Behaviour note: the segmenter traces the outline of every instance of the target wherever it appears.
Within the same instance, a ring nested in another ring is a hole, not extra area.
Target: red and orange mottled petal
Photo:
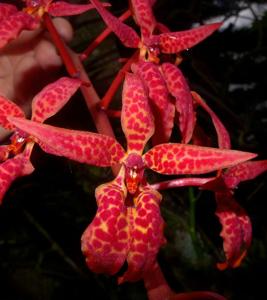
[[[154,147],[142,156],[147,167],[159,173],[168,175],[181,174],[203,174],[220,169],[227,168],[258,156],[252,153],[234,150],[227,150],[208,147],[204,147],[192,145],[173,143],[166,144],[162,144]]]
[[[174,65],[170,63],[164,63],[161,67],[163,75],[166,81],[167,86],[170,93],[175,99],[175,103],[176,109],[179,114],[179,126],[182,138],[182,143],[188,143],[191,139],[194,128],[195,122],[195,116],[193,108],[193,100],[190,91],[189,87],[181,71]]]
[[[226,171],[223,175],[223,179],[225,183],[228,188],[232,189],[236,188],[239,183],[247,180],[251,180],[263,173],[267,171],[267,160],[262,160],[260,161],[255,161],[247,162],[240,164],[237,165],[227,170]]]
[[[9,120],[18,128],[34,137],[34,140],[39,144],[42,149],[48,153],[69,158],[70,159],[80,162],[103,167],[115,165],[124,157],[125,153],[122,147],[114,138],[107,136],[95,133],[59,128],[31,121],[18,118],[10,118]]]
[[[223,124],[218,117],[210,108],[198,93],[194,92],[192,92],[192,94],[194,101],[204,109],[210,116],[212,120],[214,126],[217,133],[218,141],[219,148],[228,149],[232,148],[231,147],[230,137],[228,132]]]
[[[15,126],[7,120],[7,117],[11,116],[16,117],[25,118],[25,114],[24,113],[20,108],[20,107],[16,105],[16,104],[5,97],[0,95],[0,126],[8,130],[15,130],[16,128],[16,126]]]
[[[20,154],[0,164],[0,204],[2,203],[4,195],[12,183],[15,179],[21,176],[27,175],[33,172],[34,169],[29,159],[28,152],[25,156],[25,152]]]
[[[218,268],[222,270],[228,267],[233,268],[238,267],[242,261],[246,254],[247,250],[251,244],[252,228],[250,220],[245,211],[235,200],[230,190],[225,192],[216,193],[216,197],[217,205],[216,213],[222,226],[222,230],[220,234],[223,239],[223,246],[225,254],[226,260],[225,262],[219,263],[217,264]]]
[[[145,82],[147,87],[150,100],[149,103],[153,112],[154,117],[155,121],[155,130],[156,134],[154,134],[153,138],[153,143],[156,144],[167,142],[169,139],[173,128],[175,111],[175,106],[171,102],[170,96],[166,84],[158,67],[158,66],[153,63],[141,61],[135,66],[135,73]]]
[[[73,4],[63,1],[56,1],[58,2],[51,3],[48,7],[48,13],[54,17],[67,16],[77,15],[96,8],[95,7],[95,6],[91,4]],[[110,6],[110,4],[106,3],[102,3],[103,6]]]
[[[81,85],[81,80],[79,79],[70,78],[66,77],[63,77],[58,80],[48,85],[39,92],[34,98],[32,102],[32,119],[33,121],[42,123],[48,118],[54,115],[67,103],[70,98],[77,90]]]
[[[109,28],[113,31],[123,44],[125,46],[131,48],[137,48],[139,47],[140,39],[136,32],[133,29],[122,22],[116,17],[112,15],[109,11],[104,8],[102,3],[98,0],[90,0],[92,4],[93,4],[104,21]]]
[[[142,154],[144,148],[147,142],[154,133],[154,120],[148,101],[148,96],[141,79],[137,76],[135,74],[127,73],[125,78],[122,95],[122,105],[121,120],[122,128],[127,140],[127,148],[128,152],[134,152],[138,154]]]
[[[4,47],[8,42],[14,39],[19,35],[22,30],[33,30],[38,27],[39,23],[36,19],[29,15],[29,14],[22,12],[19,11],[11,15],[3,20],[0,24],[0,49]]]
[[[145,272],[149,271],[156,261],[156,259],[159,249],[165,242],[163,234],[163,227],[164,223],[160,213],[159,204],[161,200],[161,196],[156,190],[147,189],[143,191],[134,199],[135,207],[128,207],[127,214],[129,225],[130,235],[132,239],[131,242],[129,252],[127,259],[128,267],[127,271],[119,279],[119,283],[127,281],[135,281],[141,279]]]
[[[18,11],[15,5],[4,3],[0,3],[0,22],[1,22],[6,18],[12,15],[13,14],[14,14]]]
[[[124,177],[123,170],[122,170],[114,181],[101,185],[96,190],[96,196],[98,207],[96,215],[92,222],[84,232],[81,239],[82,245],[82,251],[86,258],[86,262],[89,268],[94,272],[99,273],[114,274],[119,271],[126,259],[129,248],[129,243],[130,239],[127,218],[126,206],[124,205],[126,194],[126,189],[123,182]]]
[[[149,0],[132,0],[130,2],[131,4],[131,8],[133,16],[137,24],[140,26],[141,32],[142,37],[144,40],[148,38],[152,35],[154,30],[156,26],[156,22],[152,9],[151,1]]]
[[[163,33],[158,36],[153,37],[159,44],[162,53],[178,53],[182,51],[190,48],[194,46],[199,43],[210,35],[222,25],[222,23],[215,23],[211,24],[205,25],[188,30],[168,33]]]

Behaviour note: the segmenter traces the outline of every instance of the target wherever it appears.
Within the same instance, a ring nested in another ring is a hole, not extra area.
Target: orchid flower
[[[39,27],[42,17],[46,13],[54,17],[64,16],[68,16],[80,14],[94,8],[91,4],[71,4],[67,2],[63,1],[58,1],[53,4],[53,0],[24,0],[26,7],[21,11],[18,10],[15,5],[8,4],[4,3],[0,3],[0,49],[4,47],[8,42],[14,39],[19,35],[22,30],[33,30]]]
[[[234,268],[239,266],[244,258],[251,243],[252,228],[250,220],[244,209],[234,200],[234,190],[240,182],[253,179],[267,170],[267,160],[262,161],[255,161],[242,163],[228,169],[224,172],[219,172],[217,178],[204,184],[202,188],[214,191],[217,205],[216,213],[222,226],[221,236],[224,240],[223,245],[226,259],[225,262],[219,263],[217,264],[218,268],[222,270],[228,267]],[[199,105],[210,115],[217,133],[219,148],[226,149],[231,149],[231,144],[228,132],[217,116],[208,106],[202,98],[196,92],[192,92],[193,100]]]
[[[0,204],[6,191],[14,180],[18,177],[32,173],[34,169],[30,161],[30,157],[35,142],[26,134],[15,127],[8,119],[10,116],[26,119],[25,115],[21,108],[10,100],[3,96],[0,96],[0,125],[6,129],[12,131],[13,133],[10,139],[11,144],[1,146],[0,151],[0,157],[1,161],[0,170]],[[58,112],[81,85],[81,80],[63,77],[62,78],[53,83],[49,84],[34,97],[32,103],[32,113],[31,120],[41,123]]]
[[[219,269],[223,270],[229,267],[234,268],[239,266],[244,258],[251,243],[252,228],[250,219],[243,208],[238,204],[234,198],[234,190],[238,185],[241,182],[253,179],[267,170],[267,160],[257,161],[245,162],[232,167],[223,172],[218,178],[203,185],[202,188],[214,191],[217,204],[216,213],[222,226],[221,236],[223,239],[223,246],[225,254],[225,262],[218,263],[217,265]]]
[[[176,54],[193,46],[200,42],[214,32],[222,23],[218,23],[202,26],[190,30],[178,32],[165,32],[158,35],[154,34],[157,24],[152,11],[152,5],[155,3],[148,0],[134,0],[130,1],[133,16],[136,22],[140,26],[141,32],[141,39],[133,29],[122,22],[103,7],[99,0],[91,0],[97,10],[109,28],[116,34],[123,44],[127,47],[140,49],[140,54],[137,63],[132,65],[132,70],[145,81],[148,89],[153,113],[155,117],[156,134],[153,138],[153,144],[163,143],[169,140],[173,128],[175,109],[179,115],[179,120],[178,124],[181,134],[181,139],[183,143],[188,143],[192,136],[195,120],[192,97],[187,83],[181,71],[173,63],[166,63],[160,64],[159,56],[161,53],[168,54]],[[100,106],[106,108],[106,103]]]
[[[141,29],[141,39],[138,35],[132,28],[122,22],[103,7],[103,3],[98,0],[90,0],[97,10],[107,25],[117,36],[126,47],[133,48],[140,48],[140,56],[144,57],[146,52],[151,55],[162,53],[175,54],[192,47],[197,44],[210,35],[223,24],[221,23],[217,23],[201,26],[190,30],[175,32],[168,32],[154,35],[154,31],[157,25],[155,18],[152,11],[152,6],[153,2],[148,0],[131,0],[130,5],[131,3],[132,13],[134,18]]]
[[[93,271],[111,274],[117,273],[126,259],[128,263],[128,270],[119,280],[119,282],[141,279],[143,275],[155,261],[159,247],[165,242],[162,233],[163,222],[159,212],[159,205],[161,197],[158,192],[149,186],[144,175],[145,168],[151,169],[161,174],[173,175],[190,174],[202,174],[229,167],[253,158],[256,154],[232,150],[226,150],[175,143],[168,143],[157,145],[143,154],[145,146],[155,131],[153,116],[148,101],[146,90],[141,80],[137,75],[128,73],[125,80],[122,97],[123,101],[121,119],[122,127],[127,143],[127,152],[114,138],[96,133],[86,132],[54,127],[17,117],[8,117],[9,122],[37,142],[43,150],[49,153],[66,157],[80,162],[103,167],[121,164],[121,169],[117,177],[111,182],[97,187],[96,194],[98,210],[95,218],[82,237],[82,248],[87,260],[87,264]]]

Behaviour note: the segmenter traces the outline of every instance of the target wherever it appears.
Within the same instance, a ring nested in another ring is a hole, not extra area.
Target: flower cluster
[[[0,147],[0,202],[13,181],[20,176],[30,174],[34,169],[30,161],[31,153],[35,142],[47,153],[100,167],[112,167],[115,175],[114,179],[97,187],[95,195],[98,208],[95,217],[82,236],[82,250],[89,268],[92,272],[114,275],[120,271],[126,261],[128,268],[119,278],[117,282],[144,280],[148,293],[149,299],[183,299],[183,294],[177,295],[170,290],[160,270],[157,260],[157,255],[161,246],[166,243],[164,236],[164,221],[160,212],[161,195],[158,190],[168,187],[189,186],[197,186],[214,192],[217,205],[216,213],[222,226],[221,234],[226,260],[217,264],[219,269],[239,266],[251,242],[251,222],[245,211],[234,199],[234,190],[241,181],[250,180],[267,170],[267,161],[249,161],[256,157],[256,154],[231,149],[229,133],[220,120],[198,93],[191,91],[187,82],[178,66],[181,61],[180,53],[202,41],[220,27],[221,23],[205,25],[186,31],[172,32],[165,26],[157,21],[153,13],[154,0],[130,0],[131,14],[140,29],[140,37],[133,29],[111,14],[99,0],[91,0],[91,4],[75,5],[59,1],[26,1],[26,7],[22,12],[10,4],[0,4],[0,48],[4,48],[12,39],[16,39],[22,30],[33,30],[42,25],[43,15],[63,16],[81,13],[93,8],[97,10],[110,30],[116,34],[124,46],[138,50],[129,60],[126,70],[121,77],[123,81],[122,104],[120,113],[122,130],[125,136],[127,148],[123,147],[112,134],[106,134],[106,129],[97,133],[74,130],[43,124],[45,120],[59,112],[80,87],[86,97],[87,104],[94,119],[102,120],[112,95],[108,95],[108,101],[98,102],[88,78],[84,79],[80,74],[82,67],[78,67],[62,49],[62,41],[57,45],[60,53],[65,53],[65,63],[71,62],[80,71],[74,75],[82,78],[63,77],[41,90],[32,100],[32,118],[27,120],[23,111],[9,99],[0,95],[0,126],[12,131],[9,144]],[[201,107],[211,119],[217,134],[218,148],[209,147],[197,132],[196,106]],[[145,172],[146,168],[160,174],[184,176],[165,183],[152,184]],[[224,299],[217,294],[206,292],[197,292],[187,295],[188,299]],[[176,122],[180,133],[179,143],[171,141],[171,136]],[[212,177],[191,177],[216,172]],[[104,108],[99,111],[95,106]]]

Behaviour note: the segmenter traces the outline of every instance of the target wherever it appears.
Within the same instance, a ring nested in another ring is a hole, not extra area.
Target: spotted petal
[[[135,207],[128,207],[128,218],[130,230],[131,242],[128,256],[127,258],[128,268],[122,277],[119,278],[119,283],[127,281],[135,281],[141,279],[144,273],[150,270],[156,261],[156,257],[160,247],[164,244],[165,240],[163,236],[163,220],[160,214],[159,204],[162,196],[156,191],[148,188],[140,193],[134,200],[135,204]]]
[[[156,144],[167,142],[169,139],[172,131],[174,120],[175,108],[171,101],[167,87],[158,66],[153,63],[141,61],[135,66],[135,72],[146,84],[148,90],[149,98],[149,103],[152,109],[155,120],[155,130],[156,134],[154,134],[153,139],[153,143]]]
[[[127,141],[127,147],[128,151],[135,152],[139,154],[142,154],[144,147],[149,139],[154,133],[154,121],[150,107],[148,103],[147,93],[146,92],[143,84],[140,78],[133,74],[128,73],[125,78],[122,95],[122,105],[121,120],[122,128],[126,137]]]
[[[4,196],[7,190],[15,179],[21,176],[26,175],[32,173],[34,169],[29,159],[28,153],[24,152],[12,158],[7,160],[4,162],[0,164],[0,204],[2,203],[3,199]]]
[[[200,95],[195,92],[192,92],[192,95],[196,103],[202,107],[210,116],[214,125],[215,129],[217,133],[218,141],[219,148],[228,149],[232,148],[231,147],[230,137],[228,132],[223,124],[218,117],[210,108],[206,103],[201,97]]]
[[[225,262],[217,264],[218,268],[222,270],[228,267],[234,268],[239,266],[242,260],[245,256],[248,249],[251,243],[252,228],[250,220],[243,208],[237,203],[233,197],[232,193],[229,191],[225,191],[227,192],[216,193],[216,197],[217,205],[216,214],[218,217],[222,226],[221,236],[224,240],[223,245],[226,258]]]
[[[183,143],[188,143],[191,139],[195,123],[195,116],[193,108],[193,102],[189,87],[181,71],[174,65],[170,63],[164,63],[161,67],[168,89],[170,93],[175,99],[175,103],[176,109],[179,114],[179,126],[181,133]]]
[[[0,49],[4,47],[8,42],[14,39],[19,35],[22,30],[32,30],[38,27],[39,24],[37,20],[30,15],[26,13],[22,12],[18,12],[16,13],[11,15],[7,18],[4,19],[0,24]]]
[[[188,30],[181,31],[175,32],[164,33],[151,37],[149,44],[154,45],[159,45],[162,53],[178,53],[182,51],[186,50],[194,46],[199,43],[210,35],[222,25],[222,23],[215,23],[211,24],[205,25],[199,27]]]
[[[41,123],[58,112],[67,102],[70,98],[77,90],[81,85],[81,80],[67,77],[63,77],[58,80],[48,85],[40,92],[34,97],[32,104],[32,120]]]
[[[1,22],[6,18],[12,15],[13,14],[14,14],[18,11],[15,5],[3,3],[0,3],[0,22]]]
[[[25,118],[24,112],[20,109],[21,108],[5,97],[0,95],[0,126],[1,126],[8,130],[15,130],[16,128],[14,125],[7,120],[7,117],[12,116],[16,117]]]
[[[56,1],[58,2],[51,3],[48,7],[48,13],[53,16],[55,17],[66,16],[71,16],[80,14],[93,9],[96,8],[91,4],[74,4],[68,3],[64,1]],[[102,5],[109,6],[111,5],[107,3],[102,3]]]
[[[86,262],[88,266],[93,272],[100,273],[113,274],[117,273],[122,266],[126,259],[129,248],[129,240],[130,242],[129,230],[127,220],[127,209],[124,204],[127,191],[123,182],[124,170],[121,170],[118,176],[113,181],[99,186],[96,190],[96,196],[98,208],[96,215],[92,222],[82,235],[82,251],[86,258]]]
[[[155,146],[144,155],[143,156],[146,166],[159,173],[171,175],[178,174],[201,174],[206,173],[220,169],[229,167],[253,158],[258,155],[252,153],[233,150],[227,150],[191,145],[170,143],[168,144],[163,144]]]
[[[41,147],[45,151],[53,155],[64,156],[70,159],[80,162],[103,167],[115,165],[124,157],[125,153],[121,146],[114,138],[107,136],[95,133],[58,128],[56,127],[18,118],[10,118],[9,121],[13,123],[18,128],[34,137],[36,141]]]
[[[142,38],[145,39],[149,38],[153,33],[154,30],[156,26],[156,22],[152,9],[151,1],[149,0],[131,0],[130,3],[131,3],[132,13],[135,20],[138,25],[140,26]]]
[[[122,22],[117,18],[110,13],[109,11],[104,8],[102,3],[98,0],[90,0],[91,2],[95,7],[108,27],[113,31],[123,44],[127,47],[134,48],[138,48],[140,40],[139,36],[137,34],[133,29]]]
[[[227,170],[223,175],[223,179],[225,183],[228,188],[233,189],[237,187],[237,186],[240,182],[253,179],[262,173],[267,171],[267,160],[263,160],[259,161],[255,161],[247,162],[240,164],[237,165]]]

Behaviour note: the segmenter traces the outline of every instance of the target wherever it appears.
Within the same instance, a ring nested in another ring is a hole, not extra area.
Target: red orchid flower
[[[179,115],[179,120],[178,125],[180,129],[182,143],[188,143],[192,136],[195,120],[192,97],[187,83],[182,73],[174,64],[170,63],[159,64],[159,56],[161,53],[176,54],[193,46],[201,41],[214,32],[222,23],[206,25],[190,30],[178,32],[165,32],[158,35],[154,35],[154,31],[158,26],[152,11],[152,5],[155,3],[148,0],[134,0],[130,1],[133,16],[136,22],[141,27],[141,39],[132,28],[123,23],[102,6],[100,0],[91,0],[107,25],[118,37],[126,47],[139,48],[140,52],[139,58],[137,63],[133,65],[132,70],[142,78],[146,83],[151,101],[152,110],[155,117],[156,134],[153,138],[153,144],[167,142],[171,134],[174,122],[175,108]],[[103,102],[101,106],[106,108],[107,104]],[[105,102],[111,101],[108,97]]]
[[[134,18],[141,29],[141,39],[135,31],[130,27],[122,22],[103,7],[103,4],[98,0],[90,0],[97,10],[107,25],[117,36],[126,47],[135,48],[140,48],[142,53],[149,52],[175,54],[192,47],[197,44],[210,35],[221,26],[222,23],[217,23],[201,26],[190,30],[175,32],[168,32],[157,35],[154,35],[154,29],[156,28],[157,24],[151,9],[153,2],[146,0],[131,0],[130,4],[132,9],[132,13]]]
[[[143,275],[155,261],[158,250],[163,243],[162,228],[163,223],[159,213],[160,195],[147,184],[144,175],[144,169],[149,168],[161,174],[201,174],[228,167],[255,157],[255,154],[238,151],[220,149],[173,143],[160,144],[142,154],[145,146],[154,132],[154,120],[150,108],[146,91],[140,78],[134,74],[127,74],[123,89],[123,100],[121,120],[122,126],[127,142],[127,151],[113,138],[101,134],[65,129],[42,124],[16,117],[9,117],[8,120],[15,126],[27,134],[40,145],[43,150],[49,153],[66,157],[81,162],[102,167],[111,166],[118,164],[122,165],[120,173],[115,180],[99,187],[96,192],[98,207],[97,215],[84,234],[82,239],[83,251],[87,258],[87,264],[93,271],[114,274],[119,270],[126,258],[129,268],[120,280],[120,282],[140,279]]]
[[[234,268],[239,266],[244,258],[251,243],[252,228],[250,220],[244,209],[235,201],[233,192],[240,182],[253,179],[267,170],[267,161],[255,161],[242,163],[230,168],[223,173],[219,171],[217,178],[204,184],[201,188],[215,191],[215,196],[217,204],[216,215],[217,215],[222,226],[221,236],[224,241],[223,245],[226,261],[217,264],[218,268],[222,270],[228,267]],[[205,102],[196,92],[192,92],[192,95],[195,102],[208,112],[211,117],[217,133],[219,148],[230,149],[231,146],[229,134],[215,113],[209,108]]]
[[[119,279],[119,283],[126,281],[134,281],[142,279],[144,272],[148,272],[151,267],[154,263],[160,246],[165,242],[163,235],[163,221],[160,214],[159,204],[161,200],[161,196],[157,191],[144,186],[140,187],[138,192],[133,195],[127,195],[127,189],[125,185],[125,167],[122,167],[118,176],[111,182],[102,185],[97,188],[95,192],[98,208],[95,218],[82,235],[82,250],[85,256],[88,267],[93,271],[97,273],[116,274],[120,269],[126,260],[129,268]]]
[[[8,4],[4,3],[0,3],[0,49],[4,47],[8,42],[14,39],[19,35],[22,30],[32,30],[36,29],[39,25],[45,12],[54,17],[76,15],[85,12],[94,8],[92,4],[71,4],[67,2],[63,1],[58,1],[53,3],[53,0],[25,0],[26,6],[22,12],[18,10],[15,5]]]
[[[0,95],[0,125],[6,129],[14,132],[10,139],[12,144],[0,146],[0,158],[2,162],[0,166],[0,205],[6,191],[14,180],[18,177],[32,173],[34,169],[30,161],[30,156],[35,142],[26,134],[17,129],[8,119],[8,117],[19,117],[23,119],[25,118],[24,112],[15,104],[10,100]],[[32,113],[31,120],[41,123],[58,112],[81,85],[81,80],[64,77],[49,85],[48,85],[33,98],[32,105]]]
[[[215,196],[217,204],[216,215],[217,215],[222,226],[221,236],[223,239],[223,246],[226,258],[225,262],[219,263],[217,265],[219,269],[223,270],[229,267],[234,268],[239,266],[244,258],[251,243],[252,228],[250,220],[244,209],[238,204],[234,198],[234,190],[238,185],[241,182],[253,179],[267,170],[267,160],[263,160],[261,161],[254,161],[241,163],[228,169],[223,173],[218,178],[203,185],[202,188],[215,191]]]

